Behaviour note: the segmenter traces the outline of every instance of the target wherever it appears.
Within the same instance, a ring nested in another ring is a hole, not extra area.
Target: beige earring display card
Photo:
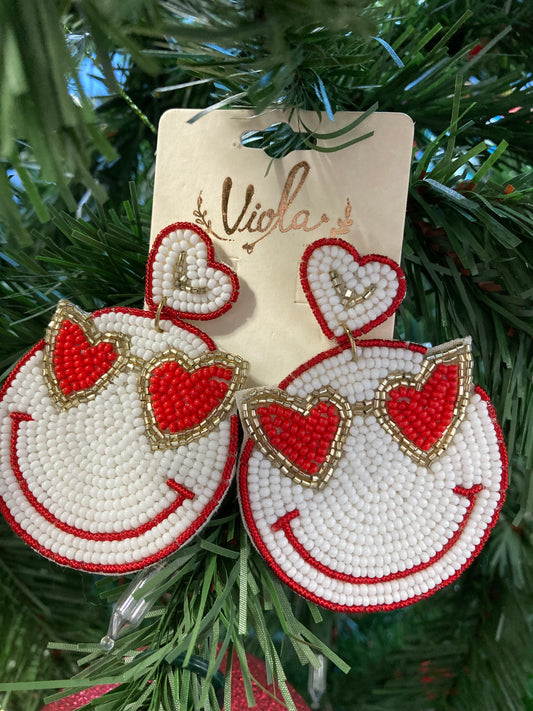
[[[334,153],[299,149],[280,159],[272,159],[261,149],[244,146],[241,137],[288,120],[288,114],[275,111],[255,118],[247,110],[215,111],[190,124],[197,110],[171,110],[162,117],[159,128],[152,226],[152,242],[162,229],[173,222],[191,222],[206,232],[213,241],[217,261],[227,264],[238,274],[240,295],[230,311],[217,320],[203,323],[206,332],[215,339],[220,349],[239,354],[250,363],[250,385],[274,385],[298,365],[334,344],[321,333],[300,284],[299,267],[306,246],[319,239],[339,237],[351,243],[360,254],[381,254],[400,261],[414,124],[407,115],[395,113],[375,113],[342,137],[318,142],[323,148],[337,145],[372,132],[372,136]],[[336,131],[352,123],[358,114],[347,112],[337,114],[333,123],[310,112],[300,112],[299,118],[308,127],[320,133]],[[391,317],[366,336],[392,338],[393,321]],[[290,125],[298,132],[298,122],[295,118]]]

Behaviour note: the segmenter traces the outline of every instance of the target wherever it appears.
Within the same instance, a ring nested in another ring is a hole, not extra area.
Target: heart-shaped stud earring
[[[308,246],[303,256],[300,267],[301,282],[310,305],[323,331],[328,338],[338,338],[344,335],[346,327],[355,337],[366,333],[392,315],[401,302],[405,294],[405,277],[397,264],[383,255],[373,255],[360,256],[352,245],[341,239],[320,239]]]
[[[239,289],[237,275],[225,265],[215,261],[213,244],[208,235],[192,223],[178,222],[165,227],[158,235],[153,245],[148,262],[145,299],[151,309],[161,308],[161,313],[165,315],[169,312],[186,319],[206,320],[215,318],[226,312],[237,298]]]

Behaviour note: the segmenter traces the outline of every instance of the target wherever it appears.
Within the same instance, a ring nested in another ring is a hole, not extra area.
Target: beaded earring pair
[[[0,393],[0,506],[7,521],[37,552],[61,564],[98,573],[127,573],[152,564],[185,544],[214,514],[230,484],[237,461],[239,428],[236,399],[245,431],[238,476],[242,516],[253,542],[277,575],[301,595],[331,609],[350,611],[389,609],[411,603],[452,581],[477,555],[496,520],[506,490],[506,457],[502,437],[487,395],[472,386],[470,344],[468,338],[431,349],[401,341],[363,340],[359,338],[394,313],[405,294],[405,276],[393,261],[380,255],[361,257],[351,245],[339,239],[320,239],[306,249],[299,269],[303,288],[321,329],[337,345],[294,370],[277,388],[245,389],[247,363],[238,356],[220,352],[208,335],[183,320],[208,320],[224,314],[238,297],[239,286],[236,274],[216,261],[209,237],[192,223],[175,223],[159,233],[148,258],[145,310],[115,307],[86,314],[65,301],[59,305],[43,339],[18,363]]]

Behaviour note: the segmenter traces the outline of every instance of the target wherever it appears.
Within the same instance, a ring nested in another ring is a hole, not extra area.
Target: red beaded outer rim
[[[248,486],[248,463],[255,446],[253,440],[248,440],[242,452],[239,465],[238,482],[239,498],[244,521],[252,542],[271,568],[280,579],[297,593],[316,604],[334,611],[356,613],[366,612],[389,611],[408,606],[431,595],[455,581],[479,554],[498,519],[500,511],[503,505],[508,484],[508,460],[502,432],[497,420],[496,412],[486,392],[480,387],[476,385],[475,390],[487,404],[488,413],[494,427],[497,439],[502,467],[500,486],[500,498],[489,523],[486,527],[483,536],[465,563],[449,577],[426,592],[392,604],[372,605],[343,605],[329,601],[309,591],[294,581],[280,568],[262,539],[255,524],[249,499]],[[318,355],[302,365],[281,382],[279,387],[285,389],[293,380],[316,364],[349,348],[351,344],[340,345]],[[358,341],[357,346],[381,346],[397,348],[405,348],[415,352],[426,353],[428,349],[422,346],[401,341],[391,341],[374,339]],[[396,576],[387,576],[388,580],[402,577],[401,573]],[[327,576],[327,570],[324,565],[324,572]]]
[[[398,308],[406,293],[406,281],[405,276],[399,265],[391,259],[382,254],[372,254],[360,256],[355,247],[346,241],[338,238],[321,238],[308,246],[303,255],[300,265],[300,279],[304,291],[314,315],[327,338],[339,340],[328,325],[319,307],[310,287],[307,275],[308,262],[312,254],[316,249],[326,245],[334,245],[340,247],[350,253],[356,262],[360,265],[375,261],[388,265],[396,272],[399,281],[397,294],[388,309],[379,316],[361,327],[352,331],[353,336],[358,336],[367,333],[392,315]]]
[[[177,230],[190,230],[196,233],[206,244],[207,252],[208,266],[224,272],[231,280],[233,289],[230,299],[220,308],[212,312],[199,314],[195,313],[178,311],[165,306],[161,310],[161,314],[169,318],[176,316],[192,320],[208,320],[216,318],[229,310],[238,297],[239,291],[239,282],[236,273],[228,266],[216,261],[213,243],[207,234],[196,225],[188,222],[177,222],[164,227],[157,236],[153,244],[148,257],[146,275],[145,300],[150,310],[156,311],[159,305],[154,302],[152,293],[153,281],[153,265],[160,246],[167,235]]]
[[[149,566],[166,557],[181,547],[206,524],[211,516],[220,504],[231,482],[238,452],[239,434],[239,420],[237,415],[232,415],[230,425],[230,437],[227,460],[222,473],[222,479],[211,500],[191,525],[173,542],[156,553],[141,560],[125,564],[91,564],[73,560],[57,554],[43,546],[24,530],[13,517],[4,499],[0,496],[0,510],[13,531],[39,554],[61,565],[98,574],[122,574],[136,571]],[[0,403],[21,369],[29,360],[45,346],[44,338],[36,344],[15,366],[9,375],[0,391]],[[155,319],[155,314],[144,310],[125,307],[101,308],[89,315],[93,318],[107,313],[122,313]],[[204,333],[194,326],[182,322],[172,314],[167,317],[173,324],[201,338],[211,351],[216,350],[214,342]],[[85,532],[84,538],[91,540],[102,540],[102,535]],[[17,413],[18,417],[12,419],[19,421],[28,417]],[[72,528],[72,534],[82,537],[77,529]],[[65,524],[60,528],[64,531],[70,528]],[[189,498],[182,492],[178,492],[184,498]]]

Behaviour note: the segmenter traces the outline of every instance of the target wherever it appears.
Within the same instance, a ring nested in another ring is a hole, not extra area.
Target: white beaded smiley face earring
[[[190,223],[176,223],[162,230],[155,242],[148,260],[146,292],[147,310],[117,307],[86,314],[67,302],[60,303],[43,339],[15,367],[0,394],[0,506],[8,523],[34,550],[60,564],[93,572],[114,574],[137,570],[153,563],[179,548],[208,521],[220,504],[232,478],[238,443],[238,420],[234,407],[234,393],[245,384],[247,365],[240,357],[220,352],[205,333],[179,319],[212,319],[227,311],[238,296],[238,278],[229,268],[214,261],[213,246],[207,235]]]
[[[240,460],[239,487],[243,517],[254,544],[280,578],[301,595],[326,608],[349,612],[389,610],[413,603],[453,581],[477,556],[497,519],[507,487],[507,456],[492,404],[481,388],[472,386],[470,340],[466,338],[429,349],[408,342],[357,339],[394,312],[405,293],[405,278],[397,264],[379,254],[361,257],[349,243],[338,239],[322,239],[307,247],[299,272],[309,303],[324,333],[338,344],[294,370],[278,387],[247,391],[240,408],[249,437]]]

